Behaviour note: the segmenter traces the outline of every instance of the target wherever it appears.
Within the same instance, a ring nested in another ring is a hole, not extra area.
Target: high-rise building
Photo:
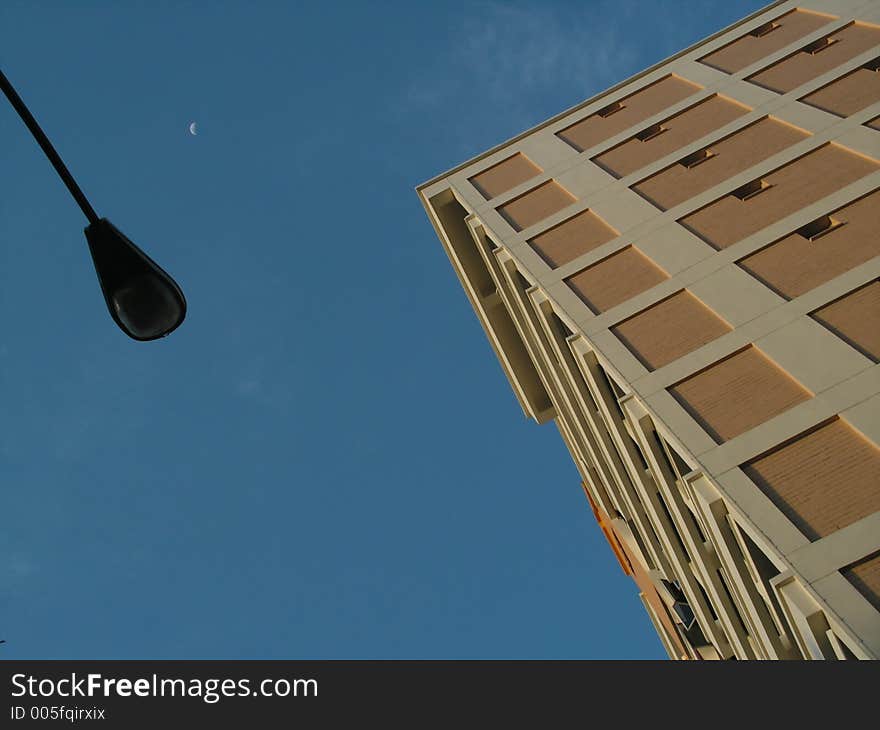
[[[788,0],[774,4],[647,70],[418,187],[418,194],[526,415],[541,424],[554,421],[580,473],[586,498],[622,569],[634,579],[642,602],[671,658],[776,658],[877,659],[880,653],[880,156],[880,2],[860,0]]]

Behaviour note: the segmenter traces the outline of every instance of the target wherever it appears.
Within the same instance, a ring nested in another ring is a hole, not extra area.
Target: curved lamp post
[[[166,336],[181,324],[186,314],[186,301],[180,288],[169,275],[105,218],[99,218],[48,139],[1,70],[0,87],[35,138],[89,221],[85,233],[102,291],[111,316],[122,331],[135,340],[146,341]]]

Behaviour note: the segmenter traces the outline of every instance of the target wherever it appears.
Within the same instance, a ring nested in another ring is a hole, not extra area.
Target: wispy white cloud
[[[555,7],[532,3],[503,3],[492,0],[472,5],[451,45],[449,54],[436,60],[430,69],[422,68],[408,91],[409,102],[428,111],[452,105],[460,115],[503,118],[506,131],[514,132],[531,125],[592,95],[631,73],[640,49],[630,22],[638,6],[629,0],[613,2],[609,0]]]

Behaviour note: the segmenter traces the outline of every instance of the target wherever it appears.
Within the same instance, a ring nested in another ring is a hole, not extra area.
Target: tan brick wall
[[[543,171],[522,153],[518,153],[470,178],[470,182],[476,187],[487,200],[491,199],[540,174]]]
[[[744,258],[738,264],[747,271],[787,298],[797,297],[880,254],[880,193],[877,191],[845,207],[830,213],[830,218],[842,224],[813,241],[798,233],[794,233]]]
[[[745,34],[733,42],[702,58],[703,63],[728,73],[733,73],[762,59],[820,28],[835,18],[828,15],[813,12],[803,9],[797,9],[769,21],[779,26],[761,37],[756,37],[749,33]]]
[[[633,186],[634,190],[664,210],[668,209],[705,191],[790,146],[807,138],[807,133],[769,116],[708,147],[713,156],[691,168],[679,163],[671,166]]]
[[[586,150],[640,122],[698,91],[700,86],[674,75],[670,75],[620,100],[620,109],[606,116],[594,114],[574,124],[559,132],[558,136],[580,151]]]
[[[875,362],[880,361],[880,281],[875,281],[852,292],[813,313],[814,318]]]
[[[826,48],[815,53],[801,51],[748,78],[751,82],[783,94],[832,69],[852,58],[880,44],[880,27],[858,23],[854,23],[828,36],[833,43]]]
[[[842,419],[838,419],[806,434],[744,465],[744,471],[810,539],[821,538],[853,523],[880,509],[880,450],[857,433]]]
[[[862,67],[802,98],[803,102],[843,117],[849,116],[875,103],[880,101],[880,71]]]
[[[667,364],[730,331],[731,327],[695,297],[686,291],[681,291],[611,328],[613,332],[647,368],[652,370]]]
[[[811,394],[761,352],[756,346],[749,347],[717,363],[669,388],[669,392],[699,421],[713,438],[720,443],[739,435],[800,403],[809,399]]]
[[[668,278],[665,272],[636,248],[630,246],[621,250],[568,279],[568,284],[595,313],[605,311],[650,288]]]
[[[876,161],[857,154],[832,142],[762,177],[770,185],[765,191],[747,200],[740,200],[729,194],[679,221],[717,248],[723,249],[778,220],[880,168]]]
[[[840,571],[875,608],[880,612],[880,552],[867,559],[860,561],[847,569]]]
[[[575,202],[576,198],[555,181],[551,180],[518,197],[506,204],[499,207],[498,212],[517,230],[522,230],[535,224]]]
[[[533,238],[528,242],[551,267],[558,267],[599,246],[617,237],[617,232],[590,210],[586,210]]]
[[[750,108],[720,95],[714,95],[687,110],[660,123],[664,131],[650,139],[643,141],[635,136],[623,143],[593,158],[596,163],[619,177],[627,175],[722,127],[737,118],[749,112]]]

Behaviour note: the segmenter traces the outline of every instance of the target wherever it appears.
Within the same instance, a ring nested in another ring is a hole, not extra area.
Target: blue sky
[[[159,343],[136,343],[118,331],[106,312],[83,235],[84,218],[10,106],[0,99],[0,133],[4,180],[0,202],[0,515],[0,658],[661,658],[664,654],[630,580],[622,574],[591,514],[556,428],[526,422],[415,195],[414,186],[691,44],[761,6],[759,2],[313,2],[4,2],[0,5],[0,64],[61,154],[93,205],[178,279],[189,301],[187,321]]]

